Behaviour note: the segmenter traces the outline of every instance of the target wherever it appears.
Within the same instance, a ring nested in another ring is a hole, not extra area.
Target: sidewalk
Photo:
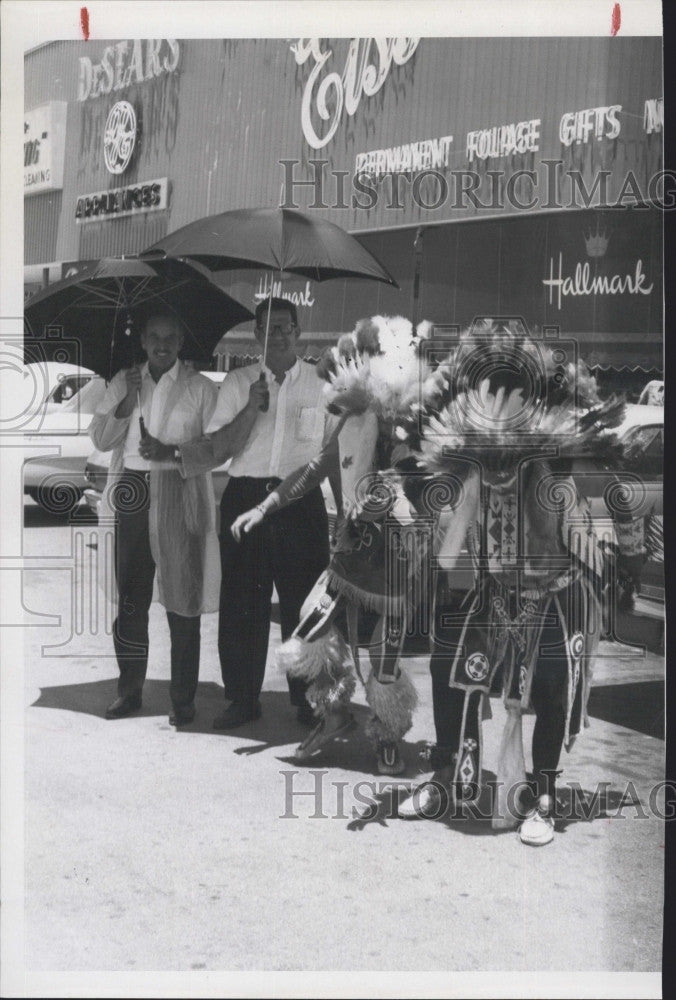
[[[396,818],[388,785],[375,774],[374,759],[363,736],[364,701],[357,692],[357,731],[305,766],[288,760],[304,734],[285,695],[285,681],[269,662],[260,720],[230,734],[214,733],[210,723],[222,706],[214,614],[203,617],[201,678],[195,723],[179,733],[168,726],[168,632],[163,610],[154,604],[151,614],[151,657],[142,713],[128,719],[107,723],[102,712],[115,695],[116,668],[110,641],[82,635],[57,658],[41,655],[41,644],[64,642],[69,634],[67,597],[43,571],[28,574],[28,607],[65,615],[62,628],[29,629],[26,640],[26,966],[33,970],[548,970],[659,970],[661,958],[663,827],[658,817],[636,819],[637,807],[615,808],[630,780],[647,811],[650,787],[663,777],[663,741],[658,738],[663,662],[656,655],[637,656],[605,643],[597,667],[591,726],[563,762],[562,782],[578,782],[586,791],[608,782],[608,817],[567,823],[546,849],[524,848],[514,832],[493,834],[487,823],[406,821]],[[424,656],[406,661],[421,701],[406,743],[406,784],[420,779],[417,750],[433,733],[429,677]],[[485,769],[494,770],[503,716],[502,705],[493,699],[493,720],[485,724]],[[372,821],[354,820],[350,810],[374,792],[382,808]]]

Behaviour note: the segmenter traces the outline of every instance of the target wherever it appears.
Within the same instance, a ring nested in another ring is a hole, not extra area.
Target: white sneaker
[[[441,815],[442,801],[441,793],[436,785],[427,782],[413,790],[411,794],[398,805],[398,817],[409,819],[418,818],[437,818]]]
[[[554,836],[555,821],[551,814],[553,805],[551,797],[547,795],[543,795],[538,799],[535,807],[527,815],[522,824],[519,832],[522,843],[532,846],[542,846],[551,842]]]

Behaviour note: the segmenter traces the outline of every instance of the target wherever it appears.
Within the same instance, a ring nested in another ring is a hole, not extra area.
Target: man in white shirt
[[[215,610],[218,588],[218,564],[213,558],[216,539],[212,478],[203,472],[186,478],[180,463],[180,445],[203,434],[216,404],[216,390],[213,383],[177,359],[183,340],[181,324],[173,314],[155,313],[147,318],[140,340],[148,359],[144,365],[119,372],[112,380],[88,429],[96,449],[114,452],[103,503],[115,513],[118,613],[112,630],[119,670],[118,697],[107,709],[106,718],[118,720],[140,709],[148,656],[148,615],[155,585],[166,612],[171,635],[171,723],[179,727],[195,718],[194,699],[198,680],[201,612]]]
[[[321,449],[324,427],[323,384],[312,365],[299,361],[295,347],[300,334],[295,306],[285,299],[273,298],[260,303],[256,311],[255,336],[264,344],[268,305],[271,309],[266,366],[253,365],[230,372],[221,386],[215,411],[207,429],[211,433],[215,461],[234,454],[229,471],[230,479],[221,502],[220,544],[222,577],[219,622],[219,654],[226,699],[232,702],[213,722],[216,729],[230,729],[260,717],[259,696],[266,666],[273,584],[279,597],[282,638],[287,639],[298,624],[301,606],[329,558],[327,515],[319,486],[301,500],[271,517],[260,532],[250,534],[238,545],[229,528],[239,515],[262,502],[282,479],[314,457]],[[306,683],[289,679],[291,703],[297,707],[299,721],[310,724],[316,721],[305,695]],[[190,472],[190,449],[183,449],[183,466]]]

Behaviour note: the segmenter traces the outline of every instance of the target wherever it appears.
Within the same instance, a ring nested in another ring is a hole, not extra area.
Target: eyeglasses
[[[283,335],[288,335],[294,331],[295,327],[294,323],[288,323],[284,325],[278,324],[270,324],[269,329],[269,333],[277,332]],[[265,322],[262,322],[259,327],[260,330],[264,332],[266,328]]]

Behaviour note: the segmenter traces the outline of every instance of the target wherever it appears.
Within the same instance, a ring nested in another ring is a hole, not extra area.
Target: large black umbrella
[[[209,360],[222,335],[236,325],[253,319],[253,314],[211,281],[200,266],[176,260],[147,262],[134,257],[116,258],[110,257],[87,264],[75,274],[49,286],[28,300],[25,307],[25,361],[66,360],[86,366],[109,379],[118,369],[140,358],[139,332],[143,317],[156,308],[167,308],[181,319],[185,333],[182,357],[200,361]]]
[[[214,271],[265,267],[271,270],[270,295],[272,299],[274,271],[294,273],[318,282],[339,278],[357,278],[381,281],[398,287],[393,278],[373,255],[356,239],[338,226],[323,219],[311,217],[296,210],[283,208],[258,208],[233,210],[201,219],[187,225],[163,238],[145,251],[142,256],[154,260],[159,255],[168,258],[194,260]],[[263,364],[267,356],[270,313],[268,309],[263,350]]]
[[[214,271],[261,267],[293,273],[318,282],[334,278],[362,278],[384,282],[398,287],[392,277],[372,254],[355,238],[333,223],[287,208],[258,208],[233,210],[201,219],[187,225],[163,238],[145,251],[141,256],[162,254],[174,258],[186,257],[197,261]]]

